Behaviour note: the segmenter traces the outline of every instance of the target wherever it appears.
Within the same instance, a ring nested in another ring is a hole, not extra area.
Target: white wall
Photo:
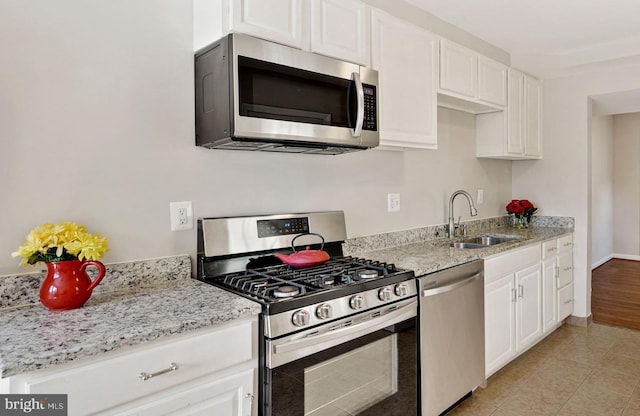
[[[613,117],[613,150],[613,231],[613,251],[616,257],[640,259],[640,113],[617,115]]]
[[[574,316],[585,317],[590,315],[591,269],[591,235],[589,226],[591,214],[591,142],[590,138],[591,120],[591,109],[589,96],[599,94],[636,89],[640,87],[640,65],[611,67],[606,71],[584,73],[578,76],[548,80],[543,82],[543,120],[544,160],[518,162],[513,164],[513,193],[528,195],[540,205],[540,215],[552,215],[571,216],[575,218],[574,251]]]
[[[208,150],[194,146],[192,8],[190,1],[154,0],[127,1],[47,0],[6,0],[0,14],[0,190],[0,275],[23,271],[10,255],[23,241],[30,229],[44,222],[75,221],[109,237],[111,252],[103,259],[106,263],[187,253],[195,256],[196,231],[171,232],[169,228],[169,201],[193,200],[195,216],[212,216],[336,209],[346,211],[349,237],[445,223],[447,196],[457,189],[485,189],[485,204],[478,206],[479,218],[503,215],[506,202],[511,198],[511,162],[484,160],[474,158],[474,116],[449,110],[439,111],[439,151],[407,152],[369,151],[335,157]],[[386,194],[400,192],[402,212],[386,213]],[[468,219],[468,209],[456,205],[456,212]]]
[[[592,267],[596,267],[610,259],[613,252],[613,195],[614,191],[613,176],[613,116],[601,116],[592,118],[591,136],[592,140],[592,168],[591,172],[592,178],[591,182],[592,190],[591,199],[592,213],[591,217],[592,239],[591,255],[592,259]]]

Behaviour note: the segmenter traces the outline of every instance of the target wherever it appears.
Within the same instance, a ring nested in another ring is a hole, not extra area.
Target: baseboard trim
[[[614,256],[615,255],[611,254],[592,264],[592,270],[593,270],[610,260],[614,258]]]
[[[640,257],[639,255],[635,255],[621,254],[614,253],[613,255],[612,253],[612,258],[616,258],[620,259],[629,260],[640,261]]]
[[[593,319],[591,313],[590,315],[586,317],[582,317],[574,316],[572,315],[567,318],[566,317],[565,323],[571,325],[582,327],[587,327],[592,323]]]

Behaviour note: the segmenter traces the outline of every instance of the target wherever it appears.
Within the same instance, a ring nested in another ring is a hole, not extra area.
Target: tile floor
[[[478,388],[472,396],[447,415],[500,416],[541,416],[546,415],[573,416],[640,415],[640,331],[593,324],[585,328],[565,324],[531,349],[489,378],[486,388]]]

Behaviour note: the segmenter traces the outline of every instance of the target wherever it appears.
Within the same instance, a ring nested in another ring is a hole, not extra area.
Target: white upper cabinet
[[[372,67],[379,72],[379,99],[381,103],[380,110],[380,144],[382,148],[437,149],[437,84],[438,40],[436,36],[418,27],[390,15],[382,11],[373,9],[371,13],[372,17]]]
[[[524,74],[517,71],[509,70],[508,85],[509,96],[507,114],[507,153],[514,155],[522,155],[524,152],[524,143],[523,139],[524,131],[524,126],[522,122],[524,118],[524,108],[523,104],[524,90]]]
[[[356,0],[312,0],[311,21],[311,51],[344,60],[368,66],[370,61],[369,50],[370,17],[368,6]]]
[[[251,35],[298,48],[303,48],[302,24],[303,20],[302,5],[302,0],[229,0],[230,31],[245,33]]]
[[[524,128],[524,140],[525,146],[524,151],[524,155],[536,158],[542,157],[541,120],[541,102],[542,94],[540,81],[528,75],[524,75],[523,85],[524,93],[524,114],[523,118]]]
[[[440,89],[446,91],[455,93],[466,96],[470,98],[475,98],[477,94],[477,54],[474,52],[456,44],[445,40],[441,40],[440,45]]]
[[[508,72],[507,104],[506,111],[487,114],[478,114],[476,118],[476,157],[482,157],[517,160],[542,158],[542,137],[541,133],[542,97],[541,81],[517,70],[510,68]]]
[[[507,101],[507,75],[508,67],[498,62],[483,56],[479,54],[478,59],[478,100],[504,107]]]
[[[445,39],[440,39],[439,89],[438,102],[441,106],[478,114],[503,110],[506,104],[507,86],[507,66]]]
[[[194,0],[194,50],[199,50],[230,32],[239,32],[289,46],[368,66],[370,46],[370,19],[368,5],[356,0]]]

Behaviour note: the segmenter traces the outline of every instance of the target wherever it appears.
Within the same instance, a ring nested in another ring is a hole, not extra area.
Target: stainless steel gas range
[[[417,309],[417,287],[413,272],[371,259],[343,256],[342,243],[346,238],[344,213],[335,211],[313,213],[200,219],[198,225],[198,279],[256,301],[262,305],[259,328],[260,333],[259,414],[267,416],[336,415],[417,415],[419,407]],[[292,267],[273,254],[298,252],[306,250],[329,253],[329,259],[311,267]],[[296,247],[290,245],[295,236]]]

